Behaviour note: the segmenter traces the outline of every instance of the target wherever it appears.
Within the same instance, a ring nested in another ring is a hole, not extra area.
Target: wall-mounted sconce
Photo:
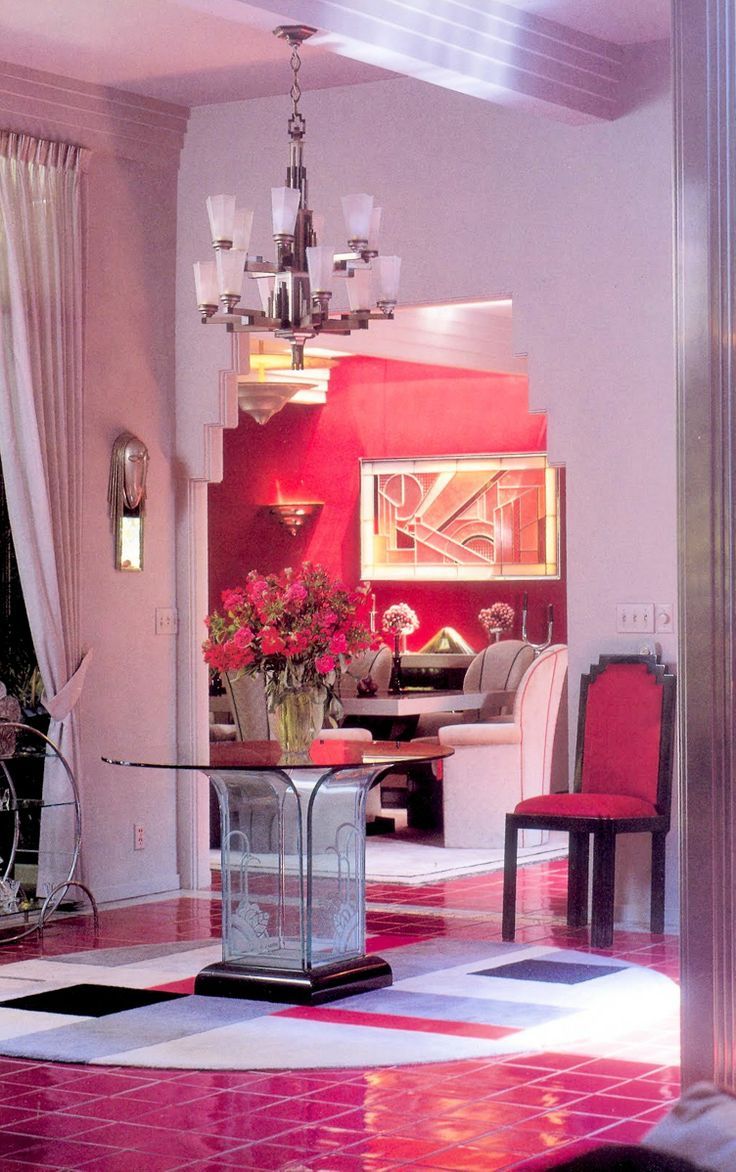
[[[297,532],[317,511],[323,507],[323,502],[292,502],[290,503],[278,503],[268,506],[270,512],[288,531],[294,537]]]
[[[149,454],[145,444],[131,433],[125,432],[117,436],[112,448],[108,488],[108,508],[114,535],[114,550],[115,566],[118,570],[139,571],[143,570],[143,525],[146,497],[146,483]]]

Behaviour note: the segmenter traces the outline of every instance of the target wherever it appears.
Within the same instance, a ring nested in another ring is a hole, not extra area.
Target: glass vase
[[[323,723],[326,693],[323,688],[313,687],[287,691],[281,694],[280,700],[271,706],[273,732],[280,745],[284,755],[295,758],[307,755],[311,744]]]

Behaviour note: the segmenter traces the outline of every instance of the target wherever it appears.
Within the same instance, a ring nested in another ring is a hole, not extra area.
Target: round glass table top
[[[241,741],[215,742],[210,745],[209,761],[139,761],[102,757],[103,761],[110,764],[134,767],[197,770],[204,772],[258,770],[273,768],[291,769],[318,768],[350,768],[358,766],[376,766],[430,761],[451,756],[454,750],[437,742],[383,741],[363,742],[351,740],[317,738],[311,745],[308,753],[301,756],[285,755],[277,741]]]

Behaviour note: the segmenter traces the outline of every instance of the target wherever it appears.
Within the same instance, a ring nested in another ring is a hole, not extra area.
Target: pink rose
[[[223,591],[221,595],[221,602],[224,609],[228,612],[234,611],[245,602],[245,597],[241,588],[230,588]]]
[[[329,645],[329,650],[333,655],[344,654],[348,652],[348,646],[346,637],[344,633],[338,631],[331,639]]]
[[[336,662],[333,656],[325,653],[316,658],[315,663],[316,670],[319,674],[326,675],[335,670]]]
[[[257,577],[247,582],[247,596],[251,601],[255,601],[261,597],[267,590],[267,583],[265,579]]]
[[[261,632],[261,650],[264,655],[275,654],[281,653],[285,649],[285,644],[284,640],[278,632],[272,627],[264,627]]]
[[[299,603],[304,601],[307,597],[307,591],[303,583],[297,581],[290,585],[286,593],[286,599],[287,603]]]

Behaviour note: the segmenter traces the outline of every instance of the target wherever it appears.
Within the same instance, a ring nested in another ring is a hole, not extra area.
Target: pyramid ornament
[[[444,653],[451,654],[474,654],[474,650],[453,627],[442,627],[420,650],[419,654],[440,654]]]

